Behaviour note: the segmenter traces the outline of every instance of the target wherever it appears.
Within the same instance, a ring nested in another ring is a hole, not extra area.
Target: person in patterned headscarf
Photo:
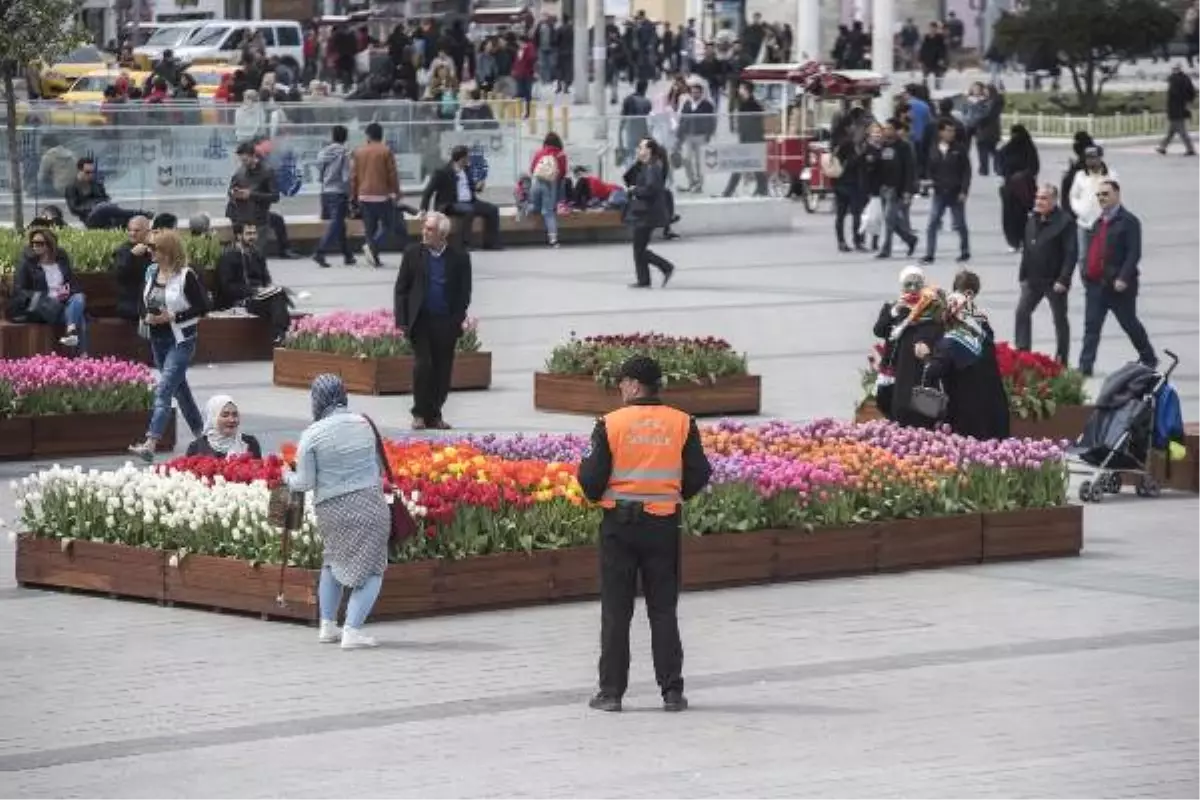
[[[294,469],[284,472],[284,481],[290,490],[311,493],[319,533],[324,543],[323,565],[319,583],[320,643],[339,642],[344,650],[376,646],[376,640],[361,631],[379,593],[386,565],[392,516],[383,493],[383,467],[378,454],[380,450],[371,421],[348,410],[347,390],[340,377],[330,374],[317,375],[311,386],[313,424],[303,432],[297,450]],[[345,587],[352,589],[343,630],[336,623]]]
[[[917,266],[908,266],[899,275],[900,293],[896,301],[883,305],[873,333],[886,343],[879,371],[885,384],[890,383],[890,390],[883,385],[876,387],[881,409],[892,421],[911,427],[932,427],[933,421],[911,410],[910,403],[913,388],[920,384],[922,366],[914,356],[914,346],[919,343],[933,343],[941,336],[942,328],[936,310],[941,298],[937,289],[927,284],[925,273]]]

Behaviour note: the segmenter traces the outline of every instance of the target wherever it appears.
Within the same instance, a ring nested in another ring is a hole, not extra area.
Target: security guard
[[[589,701],[592,709],[619,712],[627,686],[630,660],[629,631],[640,572],[650,626],[654,667],[666,712],[687,709],[682,673],[683,655],[676,614],[680,582],[681,504],[704,488],[712,473],[695,422],[688,414],[663,404],[658,396],[662,373],[655,359],[635,355],[621,366],[619,387],[625,406],[598,420],[577,475],[585,496],[605,508],[600,534],[602,624],[598,693]]]

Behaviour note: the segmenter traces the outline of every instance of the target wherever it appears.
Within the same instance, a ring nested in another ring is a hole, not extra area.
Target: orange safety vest
[[[691,417],[678,409],[663,405],[629,405],[604,416],[608,442],[612,456],[612,472],[599,505],[610,509],[615,508],[617,501],[642,502],[647,513],[658,516],[674,514],[682,500],[681,489],[683,462],[682,450],[690,429]]]

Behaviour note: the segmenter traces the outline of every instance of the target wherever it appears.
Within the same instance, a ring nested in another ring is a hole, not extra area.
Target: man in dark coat
[[[448,396],[457,341],[461,334],[471,300],[472,286],[472,268],[470,256],[466,251],[449,245],[450,219],[440,212],[429,212],[423,217],[422,242],[409,245],[404,252],[394,290],[394,312],[396,325],[410,340],[414,355],[412,429],[447,429],[451,427],[443,418],[442,409]]]
[[[1192,116],[1189,107],[1197,99],[1197,89],[1189,76],[1183,72],[1182,67],[1176,63],[1168,79],[1167,94],[1167,109],[1168,131],[1157,149],[1159,153],[1165,155],[1168,146],[1176,134],[1180,137],[1185,147],[1185,156],[1194,156],[1196,152],[1188,131],[1188,122]]]
[[[469,168],[470,152],[466,146],[459,145],[452,149],[449,162],[432,173],[421,197],[420,210],[424,212],[432,209],[444,215],[460,218],[459,231],[460,244],[466,249],[475,217],[482,217],[484,224],[483,246],[485,250],[501,250],[499,239],[499,209],[494,205],[478,198],[478,192],[483,191],[483,186],[475,181]]]
[[[240,307],[254,316],[266,319],[271,323],[273,340],[277,344],[281,344],[290,325],[289,299],[286,290],[273,284],[266,260],[257,248],[257,228],[250,224],[233,223],[235,243],[223,253],[216,264],[216,283],[213,306],[217,311]]]
[[[965,204],[969,194],[972,170],[965,147],[958,138],[956,123],[952,119],[944,118],[938,122],[937,141],[929,151],[928,174],[931,184],[932,194],[926,240],[926,255],[922,263],[933,264],[936,256],[938,233],[946,210],[950,210],[954,227],[958,230],[960,242],[959,263],[968,261],[970,257],[969,236],[965,212]]]
[[[765,142],[764,111],[762,106],[755,97],[753,83],[743,82],[738,87],[738,106],[734,115],[739,141],[744,144],[756,144]],[[756,183],[755,196],[764,196],[768,195],[767,178],[765,171],[757,171],[752,174]],[[743,173],[733,171],[722,196],[731,197],[736,192]]]
[[[1053,317],[1056,335],[1056,357],[1063,365],[1069,362],[1070,330],[1067,309],[1067,295],[1078,256],[1075,221],[1059,206],[1057,187],[1049,183],[1040,185],[1035,196],[1034,211],[1026,223],[1019,273],[1020,297],[1016,311],[1014,340],[1017,350],[1031,350],[1031,316],[1044,297],[1049,303]]]
[[[1121,205],[1121,190],[1118,181],[1111,179],[1100,182],[1097,197],[1102,208],[1102,216],[1095,226],[1087,253],[1082,255],[1083,279],[1086,294],[1085,325],[1079,368],[1085,375],[1092,376],[1101,332],[1106,316],[1111,311],[1137,351],[1140,362],[1153,369],[1157,367],[1158,359],[1145,329],[1137,315],[1136,302],[1139,280],[1142,236],[1140,220]]]
[[[147,268],[153,260],[153,254],[147,242],[150,230],[150,220],[142,216],[136,216],[129,220],[127,227],[128,240],[115,250],[110,271],[116,286],[116,316],[136,323],[140,318],[140,306],[145,285]]]

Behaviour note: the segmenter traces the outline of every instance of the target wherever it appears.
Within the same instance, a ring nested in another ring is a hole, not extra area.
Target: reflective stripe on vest
[[[690,426],[690,416],[676,409],[659,405],[633,405],[615,411],[604,417],[612,459],[612,469],[608,485],[599,504],[607,508],[614,508],[617,501],[642,502],[648,514],[663,516],[674,513],[681,502],[682,451]]]

